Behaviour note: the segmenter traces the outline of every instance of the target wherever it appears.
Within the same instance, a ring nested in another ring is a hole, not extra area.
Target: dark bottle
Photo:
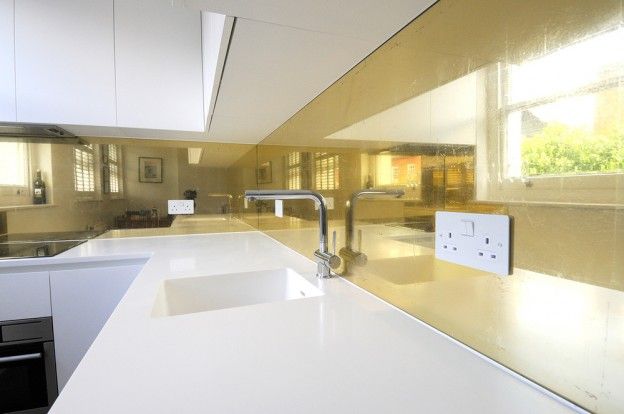
[[[33,204],[46,204],[46,189],[44,181],[42,180],[41,171],[37,169],[36,173],[36,177],[33,186]]]

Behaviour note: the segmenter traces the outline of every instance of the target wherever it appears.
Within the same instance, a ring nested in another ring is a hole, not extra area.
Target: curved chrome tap
[[[317,263],[318,265],[317,276],[321,278],[326,278],[331,277],[331,269],[335,269],[340,266],[341,258],[329,252],[328,239],[328,231],[327,208],[325,199],[320,193],[309,190],[247,190],[245,193],[245,198],[251,201],[258,200],[275,200],[298,199],[309,199],[318,203],[319,207],[319,249],[313,253],[318,258]]]
[[[354,211],[357,200],[362,198],[367,199],[385,196],[390,196],[398,198],[405,194],[404,190],[392,190],[370,189],[362,190],[353,193],[345,205],[345,228],[346,238],[345,247],[341,249],[339,253],[345,260],[345,264],[348,262],[361,266],[367,264],[367,256],[359,250],[361,247],[360,245],[358,250],[354,250],[352,245],[354,236]]]

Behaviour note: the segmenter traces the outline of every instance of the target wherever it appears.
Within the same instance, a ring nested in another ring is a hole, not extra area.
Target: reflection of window
[[[624,171],[624,126],[621,119],[624,108],[624,58],[622,53],[614,53],[624,45],[624,29],[617,29],[599,34],[558,50],[550,54],[515,65],[510,65],[502,72],[503,88],[503,122],[506,140],[503,173],[506,178],[517,177],[598,173],[608,173]]]
[[[292,152],[287,155],[287,189],[302,189],[302,152]]]
[[[315,186],[317,190],[334,190],[339,189],[339,155],[326,153],[327,152],[318,152],[314,154],[315,166]]]
[[[95,157],[93,144],[78,146],[74,148],[74,187],[76,192],[87,193],[91,193],[95,192]]]
[[[13,187],[28,187],[28,158],[27,145],[24,143],[0,142],[0,186]]]
[[[103,174],[102,178],[103,186],[103,192],[119,196],[122,192],[122,188],[123,176],[121,160],[121,148],[119,145],[111,144],[106,144],[102,146],[102,159],[103,163],[102,170]]]

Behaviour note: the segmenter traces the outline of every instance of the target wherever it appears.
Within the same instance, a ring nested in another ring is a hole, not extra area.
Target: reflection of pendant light
[[[202,155],[203,149],[201,148],[188,148],[188,163],[191,164],[199,164]]]

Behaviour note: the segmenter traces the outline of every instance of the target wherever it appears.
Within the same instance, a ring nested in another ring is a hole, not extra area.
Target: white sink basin
[[[236,273],[165,280],[159,290],[152,313],[153,317],[171,316],[258,304],[307,298],[324,295],[322,291],[317,288],[300,275],[291,269],[284,269]]]

